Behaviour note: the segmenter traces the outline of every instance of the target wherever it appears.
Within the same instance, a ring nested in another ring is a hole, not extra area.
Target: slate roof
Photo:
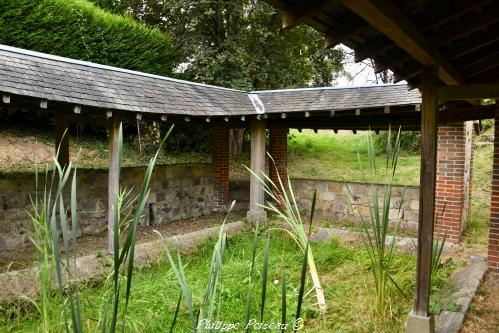
[[[401,105],[413,105],[421,103],[421,96],[418,90],[408,91],[407,85],[387,85],[371,86],[348,88],[318,88],[263,91],[256,92],[264,105],[266,113],[296,112],[303,111],[318,111],[374,108],[379,107]]]
[[[239,114],[252,114],[256,112],[247,94],[241,91],[189,82],[133,71],[81,61],[0,45],[0,91],[15,94],[94,107],[140,112],[182,114],[197,116],[211,116]]]
[[[196,116],[227,116],[248,115],[262,113],[334,110],[378,107],[376,106],[417,104],[421,102],[419,92],[408,91],[406,85],[394,85],[353,88],[318,88],[247,92],[175,79],[50,55],[7,46],[0,44],[0,92],[86,106],[115,110],[164,114],[174,114]]]

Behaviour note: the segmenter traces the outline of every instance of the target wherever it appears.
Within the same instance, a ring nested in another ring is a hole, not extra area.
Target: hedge
[[[161,75],[171,75],[173,64],[173,44],[170,36],[166,33],[157,29],[153,29],[135,21],[131,18],[112,14],[99,8],[85,0],[2,0],[0,6],[0,43],[21,48],[77,59]]]

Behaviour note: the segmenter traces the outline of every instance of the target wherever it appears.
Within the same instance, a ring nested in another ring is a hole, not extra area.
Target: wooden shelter
[[[369,58],[374,60],[377,71],[392,70],[396,81],[406,80],[411,88],[419,87],[422,95],[421,127],[422,144],[420,217],[418,235],[418,256],[414,308],[409,318],[407,332],[434,332],[433,320],[429,315],[429,302],[432,243],[434,224],[437,165],[437,142],[438,120],[442,112],[438,111],[441,104],[445,110],[456,110],[456,114],[448,120],[460,120],[460,114],[466,114],[475,119],[481,119],[483,99],[495,99],[499,97],[499,3],[494,0],[462,1],[438,1],[420,0],[416,1],[386,0],[341,0],[337,1],[267,0],[267,2],[282,11],[283,27],[290,28],[302,23],[307,24],[324,34],[327,48],[342,43],[355,50],[355,60],[360,61]],[[499,155],[495,155],[488,265],[496,271],[499,267],[499,207]],[[496,126],[495,154],[499,154],[499,133]],[[492,107],[490,116],[499,119],[497,108]]]
[[[283,25],[290,28],[304,22],[324,33],[328,48],[342,42],[356,51],[356,60],[374,58],[378,70],[391,69],[398,80],[407,80],[410,88],[420,87],[422,99],[417,91],[408,91],[402,84],[370,88],[332,89],[328,88],[251,92],[246,92],[183,81],[33,52],[0,45],[0,80],[1,108],[55,115],[56,143],[61,146],[60,162],[67,165],[69,156],[68,137],[63,135],[70,122],[75,120],[110,127],[109,212],[117,192],[117,129],[121,120],[150,119],[173,122],[200,122],[213,127],[216,208],[223,209],[227,202],[228,182],[228,128],[250,127],[252,139],[251,167],[255,173],[263,172],[265,156],[265,128],[270,130],[270,154],[279,157],[269,171],[273,175],[275,169],[285,172],[287,129],[292,128],[374,130],[400,125],[404,129],[422,129],[421,195],[418,256],[414,308],[409,320],[408,332],[432,332],[433,321],[428,312],[431,266],[431,254],[436,197],[437,159],[437,133],[440,128],[450,128],[442,135],[449,143],[444,152],[460,163],[463,144],[454,142],[462,139],[463,121],[499,117],[496,105],[482,105],[482,99],[499,97],[498,34],[498,1],[431,1],[345,0],[341,1],[267,0],[271,4],[283,11]],[[499,156],[494,161],[494,183],[489,252],[489,265],[499,270]],[[449,198],[454,199],[464,191],[461,166],[453,161],[442,168],[442,183],[456,183],[457,190],[450,188]],[[264,199],[263,189],[253,176],[251,180],[249,219],[266,219],[261,205]],[[462,209],[457,205],[457,239],[461,229]],[[499,154],[499,137],[497,133],[494,151]],[[111,217],[108,231],[113,230]],[[454,130],[459,122],[461,131]]]

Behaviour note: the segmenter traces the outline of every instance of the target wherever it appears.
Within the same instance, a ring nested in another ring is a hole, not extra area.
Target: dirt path
[[[461,333],[495,333],[499,332],[499,274],[488,273],[485,278],[482,284],[478,290],[474,298],[462,329]]]

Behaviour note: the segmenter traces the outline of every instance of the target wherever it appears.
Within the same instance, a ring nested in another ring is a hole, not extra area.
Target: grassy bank
[[[373,307],[374,297],[372,276],[369,272],[370,263],[367,252],[357,245],[343,245],[334,240],[328,243],[314,245],[314,254],[325,291],[328,308],[324,318],[320,320],[313,293],[306,297],[302,314],[308,332],[402,332],[412,301],[414,282],[415,257],[398,254],[395,262],[393,276],[403,291],[403,295],[394,288],[389,292],[392,304],[384,321],[375,316]],[[157,266],[147,267],[136,273],[132,289],[132,296],[126,320],[127,331],[154,332],[169,332],[179,293],[178,285],[172,272],[167,264],[163,263]],[[267,297],[264,318],[264,322],[281,322],[281,273],[284,268],[287,275],[287,323],[293,323],[298,293],[302,254],[291,239],[274,232],[272,236],[268,276]],[[239,323],[244,326],[248,272],[251,265],[252,234],[243,233],[230,238],[224,258],[224,290],[221,296],[221,305],[219,318],[225,322]],[[200,304],[208,278],[208,269],[213,243],[209,242],[202,245],[197,252],[184,258],[187,277],[191,284],[195,303]],[[31,308],[26,314],[22,309],[1,309],[0,332],[36,332],[38,317]],[[84,312],[86,331],[98,331],[96,324],[100,314],[100,296],[107,286],[101,285],[93,288],[87,287],[81,294]],[[450,262],[442,271],[433,288],[437,293],[431,297],[434,311],[439,311],[446,306],[441,300],[446,294],[446,281],[455,264]],[[259,322],[261,278],[254,285],[251,317]],[[188,332],[190,325],[187,310],[182,305],[175,332]],[[51,312],[53,332],[63,331],[60,307],[52,306]],[[256,258],[256,275],[261,276],[265,240],[261,237]],[[307,291],[312,286],[309,281]]]

